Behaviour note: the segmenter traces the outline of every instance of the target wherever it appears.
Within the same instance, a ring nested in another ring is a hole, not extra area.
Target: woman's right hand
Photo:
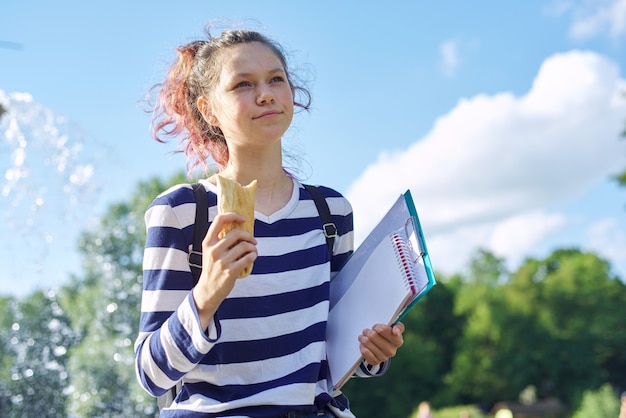
[[[258,255],[256,246],[257,242],[253,235],[241,229],[233,229],[222,238],[217,237],[219,232],[225,224],[231,222],[242,223],[246,220],[240,215],[232,213],[219,214],[215,217],[202,243],[202,271],[198,282],[192,291],[195,304],[198,310],[202,327],[206,329],[221,302],[226,298],[233,288],[236,280],[245,267],[254,262]]]

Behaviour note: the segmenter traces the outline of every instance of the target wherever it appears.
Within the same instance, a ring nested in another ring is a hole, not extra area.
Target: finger
[[[229,248],[241,242],[247,242],[253,245],[258,244],[254,236],[248,232],[242,229],[233,229],[226,234],[221,240],[226,243]]]
[[[393,356],[397,353],[397,349],[403,344],[402,336],[395,336],[392,331],[391,327],[383,325],[374,326],[374,330],[370,333],[368,339],[375,345],[377,349],[385,359]]]
[[[360,348],[361,354],[364,360],[368,363],[373,366],[376,366],[382,363],[385,360],[380,360],[370,351],[365,347],[364,346],[360,346]]]
[[[246,253],[232,264],[233,272],[235,275],[235,277],[239,277],[242,271],[256,260],[257,256],[256,250]]]
[[[404,329],[404,324],[399,323],[391,327],[387,325],[380,324],[376,324],[373,328],[380,336],[386,340],[396,348],[403,344],[403,338],[402,334]]]
[[[373,365],[377,365],[381,363],[381,362],[385,360],[384,356],[379,353],[376,349],[368,345],[361,344],[359,348],[363,357],[369,364]]]
[[[203,253],[208,255],[207,260],[207,266],[213,263],[221,265],[223,270],[235,270],[239,273],[248,265],[256,259],[258,254],[256,245],[256,241],[251,235],[244,231],[237,231],[233,230],[227,236],[220,240],[212,246],[205,249]],[[243,262],[243,267],[239,267]]]
[[[227,223],[241,223],[245,222],[245,218],[239,214],[232,212],[228,212],[230,213],[219,214],[214,218],[212,222],[203,241],[203,245],[211,245],[218,241],[219,239],[218,235],[219,233]]]
[[[366,329],[360,337],[359,340],[363,349],[361,354],[371,354],[372,358],[366,359],[377,362],[371,364],[377,364],[387,359],[395,354],[395,347],[376,331],[368,329]]]
[[[235,263],[253,253],[255,259],[257,254],[257,249],[256,245],[248,241],[239,240],[230,247],[227,252],[227,256],[230,260],[231,263]]]
[[[398,336],[403,334],[405,331],[405,325],[401,322],[397,322],[393,327],[394,334]]]
[[[248,253],[257,251],[256,246],[257,242],[253,235],[243,230],[235,229],[222,238],[212,242],[214,237],[207,236],[203,242],[203,254],[207,254],[207,261],[210,260],[214,261],[221,260],[227,263],[232,263]]]

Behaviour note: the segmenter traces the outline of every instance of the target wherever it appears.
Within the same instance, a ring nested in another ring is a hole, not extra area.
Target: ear
[[[204,96],[200,96],[197,100],[197,107],[204,119],[209,125],[219,127],[219,122],[217,118],[213,114],[211,110],[210,105],[208,101]]]

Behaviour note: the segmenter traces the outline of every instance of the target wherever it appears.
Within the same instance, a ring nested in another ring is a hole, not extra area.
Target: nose
[[[260,86],[259,84],[259,89],[257,99],[257,104],[259,105],[263,105],[270,104],[274,103],[275,97],[274,99],[274,94],[270,86],[266,84],[261,84]]]

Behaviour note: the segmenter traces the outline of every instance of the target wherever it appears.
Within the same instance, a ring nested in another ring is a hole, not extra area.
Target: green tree
[[[12,384],[10,379],[12,366],[15,360],[15,353],[13,347],[13,325],[15,322],[15,314],[14,309],[15,301],[14,297],[0,296],[0,411],[11,411],[12,399],[13,394],[11,388]]]
[[[140,302],[142,287],[142,258],[145,239],[144,212],[152,200],[169,186],[187,180],[180,174],[165,182],[155,179],[140,183],[128,202],[114,204],[110,206],[98,225],[82,234],[79,245],[83,260],[83,276],[73,277],[70,283],[62,289],[60,298],[68,313],[73,327],[81,335],[81,342],[71,350],[71,360],[68,367],[71,379],[70,392],[70,414],[81,417],[102,416],[136,417],[153,416],[156,411],[156,401],[143,391],[135,381],[133,343],[138,331]]]
[[[57,302],[56,295],[53,291],[44,292],[37,291],[22,300],[3,298],[0,303],[2,314],[2,341],[0,387],[0,404],[2,408],[2,415],[9,418],[42,416],[51,417],[67,417],[66,409],[68,374],[66,368],[68,360],[68,349],[76,343],[76,336],[69,325],[69,320]]]
[[[451,369],[444,379],[458,403],[492,403],[503,398],[509,397],[509,386],[496,364],[502,336],[500,324],[508,313],[501,294],[501,284],[507,280],[507,273],[503,260],[484,250],[479,250],[470,262],[470,271],[467,279],[458,278],[456,297],[454,308],[457,315],[465,319],[465,325],[459,336],[458,346]]]
[[[489,405],[502,400],[515,400],[527,385],[537,386],[540,397],[556,396],[570,405],[576,406],[584,390],[597,388],[605,381],[619,387],[626,387],[626,358],[623,348],[626,344],[626,330],[623,326],[623,319],[626,315],[626,287],[619,278],[611,275],[609,264],[595,255],[574,249],[559,249],[543,260],[528,259],[514,274],[507,276],[502,267],[501,261],[485,252],[479,252],[473,262],[469,280],[460,284],[454,312],[465,317],[467,322],[461,336],[452,369],[445,379],[459,403],[485,403]]]
[[[530,260],[514,278],[514,282],[522,287],[515,293],[519,298],[532,287],[537,291],[535,299],[527,301],[535,308],[526,308],[548,337],[538,348],[538,360],[542,360],[540,372],[531,383],[549,390],[570,403],[579,398],[584,390],[597,388],[606,381],[620,387],[626,386],[626,354],[623,349],[626,345],[626,328],[622,325],[626,314],[626,285],[617,277],[611,274],[609,263],[590,253],[585,253],[575,249],[563,249],[556,251],[543,261]]]
[[[618,417],[620,408],[620,402],[615,392],[610,384],[604,384],[597,391],[589,390],[584,392],[581,405],[572,418],[585,418],[589,417],[600,418],[613,418]]]

